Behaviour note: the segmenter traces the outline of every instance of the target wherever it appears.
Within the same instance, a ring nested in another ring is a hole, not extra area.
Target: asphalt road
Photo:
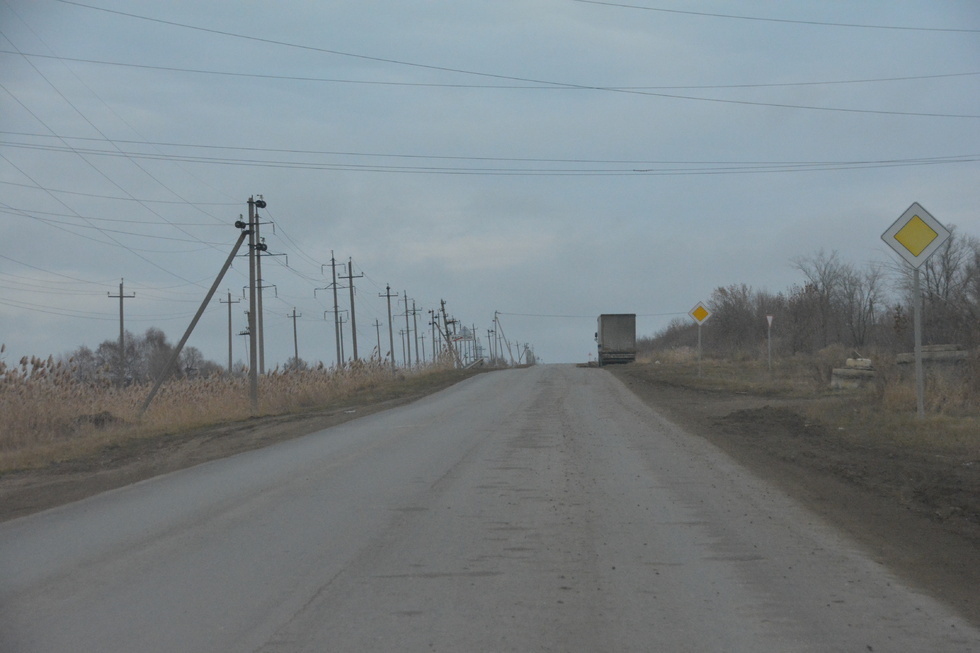
[[[5,652],[296,651],[877,651],[980,651],[980,633],[932,599],[908,588],[842,536],[707,444],[658,416],[604,370],[541,366],[480,375],[427,399],[275,446],[185,470],[0,525],[0,650]]]

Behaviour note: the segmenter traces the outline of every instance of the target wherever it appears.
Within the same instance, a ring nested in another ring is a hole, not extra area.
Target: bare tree
[[[835,311],[835,305],[840,299],[841,289],[843,277],[850,271],[850,266],[842,262],[837,251],[833,251],[828,255],[821,249],[817,254],[807,257],[797,257],[793,259],[794,266],[808,279],[805,288],[808,309],[813,312],[813,316],[816,320],[816,328],[814,345],[818,350],[832,343],[840,341],[841,331],[841,324]]]
[[[745,284],[737,284],[722,288],[717,288],[713,293],[709,303],[712,310],[711,320],[706,325],[712,335],[711,340],[717,348],[727,349],[728,353],[738,355],[754,349],[759,340],[759,328],[752,288]]]
[[[841,313],[845,334],[844,344],[855,347],[863,347],[869,344],[876,331],[884,301],[883,285],[884,275],[881,265],[870,264],[864,271],[859,271],[850,266],[843,266],[841,270],[839,296]]]
[[[949,344],[953,343],[974,346],[980,343],[978,332],[980,317],[980,239],[960,234],[955,226],[949,226],[950,237],[920,269],[923,301],[923,341],[938,344]],[[912,271],[908,266],[900,265],[897,270],[899,285],[911,306],[912,282]]]

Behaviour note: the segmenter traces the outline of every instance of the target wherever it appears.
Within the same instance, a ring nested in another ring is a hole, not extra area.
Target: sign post
[[[922,359],[922,300],[920,282],[920,268],[946,241],[950,236],[950,232],[923,207],[915,201],[883,235],[882,239],[911,266],[913,273],[914,346],[915,378],[917,401],[917,415],[921,419],[925,416],[924,399],[924,373]]]
[[[710,317],[711,313],[709,309],[705,306],[703,302],[699,302],[688,314],[697,322],[698,328],[698,377],[702,376],[702,336],[701,327],[704,322]]]

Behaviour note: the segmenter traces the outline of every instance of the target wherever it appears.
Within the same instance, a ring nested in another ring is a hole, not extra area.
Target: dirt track
[[[864,545],[877,560],[960,611],[969,621],[980,626],[980,475],[980,461],[940,459],[934,455],[854,444],[818,424],[809,423],[796,411],[800,402],[726,393],[708,393],[651,381],[640,365],[612,370],[635,394],[692,433],[706,438],[759,475],[776,483],[823,518],[841,527]],[[15,518],[171,471],[289,439],[412,400],[417,395],[381,402],[370,397],[339,409],[303,415],[263,418],[181,434],[141,440],[106,450],[91,458],[54,465],[42,470],[6,474],[0,477],[0,521]]]

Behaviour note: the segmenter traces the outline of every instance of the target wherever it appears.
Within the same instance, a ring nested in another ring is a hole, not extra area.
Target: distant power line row
[[[429,66],[422,67],[521,82],[518,86],[448,84],[429,84],[293,77],[186,69],[69,58],[50,55],[29,54],[8,50],[0,50],[3,54],[14,54],[27,58],[42,57],[93,64],[120,66],[190,73],[306,81],[365,84],[467,88],[501,88],[520,89],[597,91],[689,101],[827,112],[937,118],[980,119],[980,114],[940,112],[925,112],[809,105],[686,95],[663,92],[667,90],[692,90],[787,87],[838,84],[850,84],[973,76],[980,73],[973,72],[857,80],[771,84],[671,86],[628,86],[581,84],[522,78],[503,75],[473,72]]]
[[[154,142],[111,141],[115,150],[57,144],[20,142],[9,140],[0,141],[3,147],[94,156],[216,165],[297,169],[426,174],[546,176],[669,175],[706,175],[817,171],[915,166],[966,163],[980,161],[980,154],[971,154],[900,159],[794,162],[645,161],[570,159],[519,159],[386,154],[246,148]],[[137,144],[187,149],[192,148],[233,151],[285,152],[298,155],[370,158],[406,158],[437,161],[452,160],[476,162],[485,161],[524,164],[536,163],[564,166],[560,167],[530,166],[473,166],[399,165],[367,163],[291,160],[161,153],[119,149],[120,144],[132,145]],[[90,140],[105,142],[101,139],[82,139],[66,136],[58,136],[59,141]],[[605,167],[579,167],[580,163]],[[41,134],[31,134],[32,137],[52,138]]]
[[[615,91],[619,92],[638,91],[752,89],[874,84],[969,77],[980,75],[978,71],[854,79],[766,83],[668,85],[627,86],[610,84],[588,85],[566,85],[558,83],[484,84],[421,82],[318,77],[190,68],[93,59],[24,52],[18,50],[0,49],[0,54],[16,55],[29,59],[47,59],[65,62],[190,74],[248,78],[255,79],[322,83],[433,88],[485,89],[500,90]]]
[[[837,22],[778,18],[759,16],[728,14],[666,8],[644,6],[599,0],[568,0],[572,2],[618,8],[710,18],[801,25],[821,27],[846,28],[930,32],[971,33],[980,33],[980,29],[964,28],[952,28],[921,26],[911,26]]]

